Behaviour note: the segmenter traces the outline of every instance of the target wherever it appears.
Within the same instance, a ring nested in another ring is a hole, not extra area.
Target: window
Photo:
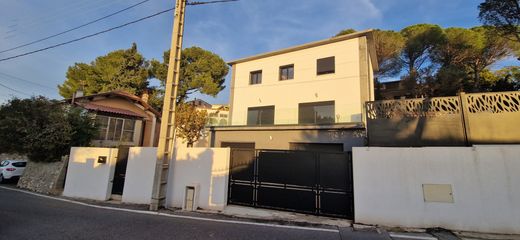
[[[125,119],[124,122],[123,126],[122,141],[125,142],[132,142],[133,140],[134,131],[135,125],[135,120]]]
[[[299,103],[299,124],[318,124],[335,123],[335,116],[334,101],[328,101],[327,102]]]
[[[135,128],[135,120],[131,119],[127,119],[119,118],[97,115],[96,120],[99,127],[99,132],[97,138],[97,140],[124,141],[122,142],[132,142]]]
[[[1,162],[0,165],[2,167],[9,165],[9,161],[4,160],[4,161]]]
[[[321,75],[326,74],[335,73],[335,57],[333,56],[334,57],[330,57],[319,59],[317,61],[317,75]]]
[[[267,106],[263,107],[256,107],[248,108],[247,123],[247,125],[273,125],[274,123],[274,106]]]
[[[26,162],[14,162],[13,161],[12,166],[17,167],[26,167]]]
[[[281,66],[279,70],[279,80],[286,80],[293,79],[294,77],[294,66],[292,63],[291,65]]]
[[[220,114],[220,117],[222,118],[226,118],[229,116],[226,114]]]
[[[97,139],[101,140],[105,140],[106,136],[106,131],[107,133],[108,127],[109,117],[100,115],[97,115],[96,117],[96,121],[99,128]]]
[[[250,83],[251,85],[256,84],[260,84],[262,81],[262,71],[260,70],[258,71],[256,71],[250,72]]]

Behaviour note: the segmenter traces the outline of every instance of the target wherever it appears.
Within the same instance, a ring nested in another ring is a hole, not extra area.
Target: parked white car
[[[0,183],[5,182],[3,181],[11,179],[14,177],[20,177],[23,173],[25,169],[27,162],[24,160],[3,160],[0,164]]]

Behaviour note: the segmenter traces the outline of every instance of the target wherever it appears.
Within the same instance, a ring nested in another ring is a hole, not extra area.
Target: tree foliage
[[[180,77],[177,102],[183,102],[191,94],[198,92],[212,96],[215,96],[224,89],[225,76],[228,74],[229,68],[223,59],[216,54],[198,47],[191,47],[182,50],[181,56]],[[163,59],[163,63],[156,60],[151,60],[152,74],[164,84],[166,80],[170,52],[169,50],[164,52]]]
[[[376,30],[374,32],[374,39],[376,54],[379,64],[379,70],[376,76],[379,77],[395,76],[399,73],[402,67],[402,61],[400,61],[399,57],[405,43],[405,38],[399,33],[394,31]]]
[[[494,77],[495,82],[491,85],[491,91],[516,91],[520,90],[520,67],[518,66],[508,66],[496,71],[493,75]]]
[[[479,5],[479,17],[482,22],[486,25],[490,26],[494,26],[497,32],[503,36],[514,40],[520,43],[520,0],[486,0]]]
[[[203,130],[208,120],[208,115],[206,111],[199,111],[191,104],[182,103],[177,106],[176,112],[176,116],[175,120],[177,129],[177,135],[186,141],[188,147],[192,147],[194,142],[198,141],[203,135]]]
[[[337,36],[335,37],[345,35],[353,33],[357,32],[356,31],[355,29],[349,28],[350,29],[345,29],[341,30],[338,34],[334,35]]]
[[[63,84],[58,86],[59,94],[65,98],[71,98],[73,93],[79,89],[83,89],[83,92],[87,95],[115,90],[123,90],[138,95],[148,88],[148,80],[150,76],[149,71],[148,63],[142,55],[138,51],[135,42],[131,48],[113,51],[104,56],[97,57],[94,61],[89,64],[83,63],[76,63],[68,68],[66,75],[67,78]]]
[[[443,95],[453,95],[460,91],[469,92],[485,91],[490,79],[482,76],[490,73],[488,68],[494,63],[512,54],[512,50],[509,46],[507,39],[494,35],[492,30],[487,27],[476,27],[471,29],[455,28],[449,28],[444,30],[444,39],[435,48],[432,54],[432,60],[440,66],[439,70],[436,77],[437,82],[434,91],[436,96]]]
[[[376,73],[376,78],[383,77],[391,77],[396,75],[400,72],[402,67],[402,63],[399,58],[399,57],[404,45],[404,38],[399,32],[382,30],[376,29],[374,32],[374,42],[376,55],[379,65],[379,69]],[[354,29],[346,29],[341,31],[335,36],[339,36],[349,34],[356,32]]]
[[[443,41],[444,38],[442,29],[438,25],[428,24],[415,24],[407,27],[401,30],[401,34],[405,39],[405,43],[401,55],[401,60],[405,69],[406,69],[408,74],[404,78],[406,84],[415,95],[422,95],[426,92],[417,88],[416,85],[424,83],[432,70],[431,59],[431,53],[436,45]]]
[[[66,106],[56,101],[51,101],[43,97],[34,97],[29,99],[19,99],[15,98],[0,107],[0,148],[2,152],[24,154],[28,156],[30,160],[48,162],[57,161],[61,160],[61,156],[66,155],[72,146],[87,146],[98,131],[93,118],[88,113],[83,110]]]
[[[444,29],[437,25],[429,24],[416,24],[404,28],[400,31],[374,30],[374,43],[379,66],[379,70],[375,75],[378,81],[384,78],[399,76],[408,94],[417,97],[426,97],[454,95],[462,91],[466,92],[493,91],[497,89],[512,89],[514,84],[504,84],[515,80],[506,80],[502,77],[496,76],[499,72],[493,72],[488,69],[496,62],[513,55],[520,55],[520,43],[515,42],[496,34],[494,27],[485,26],[470,28],[448,28]],[[497,79],[501,79],[502,87],[494,87],[499,83]],[[376,88],[376,92],[379,96],[380,89]],[[344,31],[350,33],[352,29],[348,29]],[[342,30],[338,35],[343,34]]]

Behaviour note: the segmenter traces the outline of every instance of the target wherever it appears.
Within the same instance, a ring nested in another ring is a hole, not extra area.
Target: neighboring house
[[[362,146],[364,142],[364,102],[374,100],[374,88],[373,73],[378,66],[374,48],[372,31],[368,30],[346,35],[235,60],[228,63],[232,68],[230,103],[230,126],[212,128],[209,142],[212,147],[230,146],[266,149],[292,149],[350,151],[352,146]]]
[[[398,80],[396,80],[394,81],[381,82],[379,85],[379,94],[381,98],[380,100],[403,99],[410,98],[414,98],[412,93],[409,92],[403,82],[404,81]]]
[[[208,114],[208,121],[207,125],[210,126],[226,126],[228,125],[229,117],[229,106],[224,104],[210,104],[200,99],[195,99],[186,103],[191,104],[195,106],[197,110],[201,111],[205,110]]]
[[[92,146],[108,147],[131,146],[157,146],[160,127],[160,113],[151,107],[147,102],[148,97],[145,93],[142,98],[123,91],[113,91],[85,96],[78,94],[72,99],[65,100],[70,103],[83,108],[95,114],[97,123],[99,124],[99,133],[92,142]]]

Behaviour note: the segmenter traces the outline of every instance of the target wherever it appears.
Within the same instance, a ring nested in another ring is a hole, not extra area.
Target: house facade
[[[346,35],[235,60],[228,63],[232,68],[229,126],[211,128],[210,146],[219,147],[232,145],[268,149],[332,149],[347,151],[353,146],[364,145],[364,117],[363,102],[374,100],[374,89],[373,72],[377,67],[372,31],[368,30]]]
[[[206,111],[208,115],[208,120],[207,125],[210,126],[226,126],[228,125],[229,117],[229,106],[224,104],[210,104],[203,100],[199,99],[195,99],[186,103],[191,104],[198,110],[201,111]]]
[[[77,95],[72,99],[67,99],[68,102],[74,105],[85,109],[95,114],[96,120],[99,127],[99,132],[91,144],[97,147],[143,146],[150,147],[157,146],[160,126],[160,113],[148,104],[146,95],[139,97],[123,91],[113,91],[86,96]]]

